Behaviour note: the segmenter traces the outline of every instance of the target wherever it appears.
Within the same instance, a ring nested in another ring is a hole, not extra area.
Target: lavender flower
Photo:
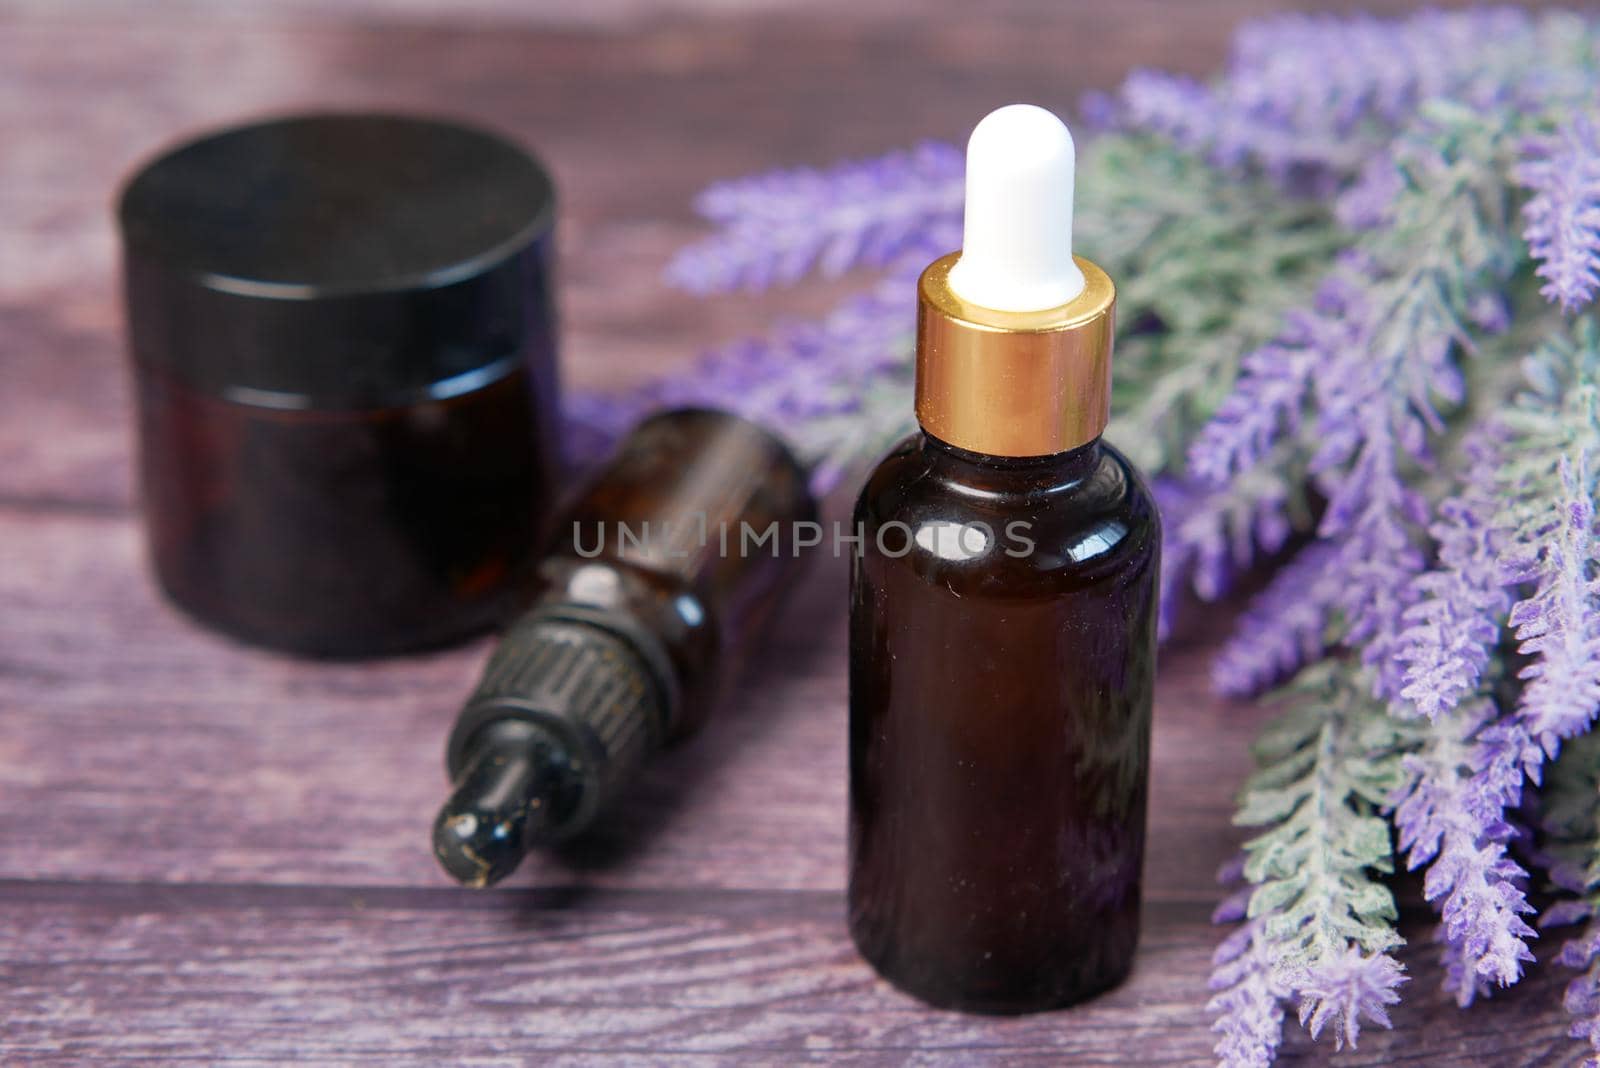
[[[1600,925],[1592,924],[1581,936],[1565,943],[1557,959],[1561,964],[1585,972],[1568,983],[1563,1000],[1564,1008],[1574,1019],[1569,1031],[1572,1037],[1586,1039],[1594,1053],[1589,1064],[1600,1059],[1600,969],[1596,960],[1600,955]]]
[[[1470,791],[1464,800],[1473,808],[1475,817],[1487,828],[1509,837],[1511,827],[1503,824],[1505,812],[1522,803],[1525,782],[1540,784],[1546,753],[1513,712],[1487,724],[1478,731],[1471,760],[1474,773]]]
[[[1587,455],[1580,453],[1575,464],[1562,456],[1559,473],[1565,493],[1563,521],[1538,558],[1513,571],[1513,580],[1537,583],[1536,594],[1513,607],[1509,619],[1521,644],[1521,653],[1537,658],[1519,674],[1526,682],[1518,711],[1522,720],[1547,753],[1554,755],[1561,741],[1588,730],[1600,705],[1600,607],[1595,600],[1600,584],[1594,576],[1595,557],[1593,485],[1589,477]]]
[[[777,427],[799,426],[857,408],[862,384],[902,368],[896,348],[914,329],[914,308],[903,277],[895,277],[860,295],[847,299],[819,322],[790,324],[766,339],[735,344],[705,357],[696,373],[661,381],[648,390],[649,399],[660,406],[719,401],[750,417]]]
[[[682,251],[666,271],[669,281],[696,293],[787,284],[812,271],[833,275],[855,267],[877,267],[887,273],[866,292],[843,302],[819,322],[785,324],[767,338],[736,343],[704,357],[689,374],[661,380],[620,399],[581,405],[577,420],[602,439],[649,409],[676,404],[707,404],[735,411],[786,435],[813,470],[812,487],[819,494],[829,493],[864,457],[876,454],[909,429],[909,382],[915,277],[927,261],[959,245],[964,158],[955,147],[929,142],[913,150],[819,170],[799,169],[724,182],[708,189],[696,203],[700,213],[718,225],[718,233]]]
[[[1422,556],[1412,542],[1409,527],[1421,520],[1421,499],[1403,484],[1393,466],[1393,449],[1381,424],[1368,428],[1360,457],[1329,506],[1316,544],[1303,549],[1255,600],[1213,663],[1213,680],[1220,692],[1241,695],[1257,692],[1318,656],[1327,644],[1329,627],[1336,613],[1344,619],[1343,640],[1362,649],[1364,662],[1372,668],[1378,693],[1394,693],[1399,688],[1397,664],[1392,655],[1399,640],[1402,619],[1415,598],[1409,583],[1422,565]]]
[[[1214,1048],[1219,1064],[1227,1068],[1263,1068],[1271,1064],[1282,1038],[1283,1002],[1292,993],[1275,973],[1274,953],[1260,937],[1263,924],[1258,920],[1245,923],[1225,939],[1213,954],[1209,986],[1213,994],[1205,1007],[1217,1017],[1211,1028],[1219,1037]]]
[[[1501,579],[1494,518],[1497,502],[1495,473],[1501,462],[1500,428],[1494,427],[1479,434],[1462,447],[1470,461],[1460,494],[1444,499],[1429,530],[1437,546],[1436,566],[1415,578],[1395,656],[1401,675],[1398,693],[1407,708],[1432,720],[1453,709],[1477,687],[1501,632],[1500,624],[1512,601]]]
[[[1339,360],[1364,340],[1348,317],[1354,303],[1360,299],[1361,286],[1348,270],[1334,272],[1321,283],[1312,309],[1291,312],[1281,336],[1243,359],[1240,376],[1232,392],[1219,404],[1210,423],[1200,430],[1189,452],[1190,471],[1197,477],[1217,484],[1260,463],[1275,443],[1300,429],[1302,411],[1315,383],[1331,361]]]
[[[1549,908],[1539,917],[1538,924],[1540,928],[1545,928],[1575,924],[1593,917],[1596,907],[1587,901],[1575,900],[1565,900],[1556,903]],[[1562,887],[1567,890],[1572,887]]]
[[[784,434],[803,461],[812,467],[812,491],[826,496],[849,471],[853,457],[880,452],[910,429],[908,368],[901,353],[908,348],[914,328],[913,281],[921,259],[910,255],[870,291],[847,299],[818,322],[787,325],[764,339],[743,341],[703,356],[691,373],[655,381],[622,396],[579,399],[569,408],[569,417],[593,440],[615,439],[634,420],[654,409],[682,405],[708,405],[735,412]]]
[[[1467,320],[1486,335],[1499,335],[1510,329],[1512,309],[1505,294],[1486,290],[1474,295],[1467,307]]]
[[[1466,959],[1461,946],[1447,940],[1443,925],[1436,925],[1432,939],[1436,943],[1442,943],[1440,962],[1443,973],[1441,988],[1454,997],[1458,1005],[1464,1008],[1480,999],[1490,997],[1496,987],[1478,974],[1474,965]]]
[[[1151,489],[1162,518],[1162,560],[1158,591],[1158,640],[1163,641],[1170,637],[1179,609],[1179,600],[1193,568],[1196,555],[1192,548],[1182,543],[1176,531],[1181,516],[1192,496],[1182,483],[1172,478],[1158,478],[1152,482]]]
[[[719,226],[718,234],[682,251],[668,268],[667,279],[692,292],[703,293],[790,283],[813,270],[835,275],[856,266],[887,267],[914,251],[924,260],[931,246],[937,255],[957,246],[963,193],[964,156],[952,146],[931,142],[907,152],[896,152],[872,160],[845,162],[823,172],[804,168],[720,183],[707,189],[697,201],[698,212]]]
[[[1472,767],[1473,737],[1495,714],[1492,704],[1482,701],[1437,725],[1420,751],[1403,759],[1410,782],[1398,795],[1393,819],[1409,869],[1429,866],[1423,894],[1440,909],[1440,936],[1446,944],[1446,987],[1464,1007],[1490,982],[1506,987],[1521,978],[1523,965],[1534,958],[1526,943],[1535,933],[1521,916],[1532,911],[1520,886],[1526,874],[1505,852],[1511,829],[1503,820],[1504,796],[1495,772],[1487,782],[1479,782]]]
[[[1219,1031],[1246,1049],[1262,1048],[1263,1020],[1271,1017],[1266,995],[1285,991],[1299,1000],[1301,1021],[1315,1034],[1332,1024],[1339,1044],[1356,1041],[1363,1018],[1388,1026],[1387,1006],[1394,1003],[1403,970],[1388,954],[1399,941],[1392,929],[1393,898],[1369,873],[1390,870],[1391,856],[1387,828],[1374,809],[1400,785],[1402,757],[1409,741],[1405,728],[1388,718],[1350,665],[1327,663],[1305,672],[1296,684],[1286,713],[1266,731],[1257,747],[1258,768],[1242,798],[1238,822],[1266,827],[1247,847],[1246,879],[1255,886],[1247,911],[1255,927],[1220,958],[1228,966],[1244,954],[1243,940],[1261,944],[1271,967],[1266,980],[1253,977],[1254,963],[1222,970],[1217,985],[1237,992],[1213,1003],[1222,1016]]]
[[[1163,635],[1176,616],[1178,596],[1187,584],[1204,600],[1213,600],[1227,592],[1233,575],[1251,566],[1258,550],[1268,554],[1281,549],[1294,529],[1286,480],[1265,469],[1233,482],[1224,493],[1171,477],[1157,479],[1153,487],[1163,519],[1163,559],[1160,591]]]
[[[1392,222],[1394,203],[1404,188],[1404,176],[1390,155],[1382,153],[1375,155],[1364,165],[1354,181],[1339,194],[1335,202],[1335,216],[1341,225],[1352,231],[1376,230]]]
[[[1563,1003],[1568,1013],[1575,1017],[1568,1033],[1573,1037],[1587,1040],[1594,1054],[1586,1064],[1600,1062],[1600,972],[1593,965],[1600,936],[1592,935],[1586,939],[1566,943],[1560,958],[1561,962],[1571,967],[1586,969],[1585,973],[1569,983],[1564,994]]]
[[[1300,456],[1328,504],[1317,535],[1329,547],[1291,566],[1259,597],[1218,660],[1213,676],[1225,693],[1251,692],[1319,654],[1333,626],[1340,642],[1361,651],[1377,694],[1397,699],[1407,683],[1400,653],[1409,647],[1407,614],[1423,592],[1412,583],[1426,562],[1417,537],[1427,518],[1427,502],[1407,480],[1408,469],[1432,463],[1429,440],[1445,428],[1439,402],[1452,407],[1464,400],[1465,379],[1455,355],[1468,336],[1463,323],[1493,282],[1510,272],[1510,243],[1488,166],[1498,157],[1502,138],[1476,130],[1475,120],[1457,110],[1428,120],[1444,140],[1410,143],[1400,157],[1415,183],[1394,206],[1395,224],[1339,259],[1319,290],[1315,307],[1291,317],[1278,344],[1297,355],[1293,361],[1250,365],[1191,448],[1190,466],[1220,483],[1261,465],[1265,449],[1287,445]],[[1456,253],[1442,265],[1428,241],[1445,241]]]
[[[1426,516],[1421,496],[1404,483],[1397,468],[1394,444],[1387,438],[1390,428],[1377,418],[1367,430],[1361,454],[1328,506],[1318,536],[1338,539],[1337,566],[1328,579],[1338,582],[1334,602],[1343,617],[1345,644],[1361,649],[1361,662],[1371,670],[1375,695],[1392,697],[1400,688],[1399,666],[1395,657],[1405,614],[1414,602],[1411,581],[1423,566],[1423,557],[1413,541],[1412,530]]]
[[[1399,964],[1387,954],[1366,954],[1349,945],[1344,951],[1310,970],[1301,984],[1302,997],[1299,1020],[1316,1039],[1326,1025],[1333,1025],[1336,1047],[1356,1046],[1363,1017],[1385,1028],[1393,1027],[1386,1009],[1400,1000],[1397,987],[1408,980]]]
[[[1190,77],[1149,70],[1134,70],[1124,79],[1118,98],[1099,108],[1107,123],[1119,122],[1131,128],[1157,133],[1186,150],[1192,151],[1213,145],[1219,138],[1222,112],[1216,105],[1215,92]]]
[[[1329,614],[1340,599],[1340,580],[1334,566],[1341,556],[1341,545],[1324,542],[1304,548],[1251,603],[1232,635],[1212,661],[1212,684],[1220,693],[1242,697],[1258,693],[1317,658],[1326,646]]]
[[[1551,76],[1539,73],[1548,65],[1552,34],[1547,26],[1509,8],[1447,13],[1425,12],[1395,23],[1363,17],[1287,16],[1248,24],[1239,32],[1225,78],[1206,87],[1180,76],[1141,72],[1127,79],[1120,102],[1122,124],[1160,134],[1228,169],[1252,163],[1281,181],[1323,189],[1353,175],[1430,100],[1451,99],[1479,108],[1506,101],[1508,85],[1530,95]]]
[[[1214,1050],[1223,1068],[1270,1065],[1281,1042],[1284,1001],[1297,995],[1301,998],[1300,1019],[1315,1039],[1330,1022],[1334,1026],[1336,1046],[1356,1045],[1363,1016],[1390,1028],[1386,1007],[1398,1001],[1397,986],[1407,981],[1399,964],[1384,953],[1367,954],[1352,945],[1309,967],[1287,968],[1270,947],[1269,924],[1283,920],[1280,912],[1270,912],[1254,919],[1244,919],[1253,890],[1248,887],[1229,895],[1212,916],[1214,924],[1246,920],[1214,951],[1208,987],[1214,992],[1206,1007],[1217,1017],[1211,1028],[1219,1037]],[[1218,881],[1232,882],[1244,874],[1238,862],[1229,862]]]
[[[1600,286],[1600,133],[1587,115],[1577,115],[1555,135],[1532,139],[1526,149],[1527,159],[1514,170],[1516,180],[1535,194],[1523,208],[1527,221],[1525,236],[1534,259],[1539,261],[1538,275],[1546,280],[1540,293],[1569,312],[1576,312],[1589,303]]]

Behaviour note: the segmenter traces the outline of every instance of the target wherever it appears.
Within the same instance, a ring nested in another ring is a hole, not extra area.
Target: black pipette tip
[[[540,726],[512,717],[486,726],[474,741],[472,757],[434,824],[433,852],[445,870],[462,885],[480,888],[495,884],[516,869],[532,844],[560,834],[572,811],[570,763],[564,750]]]
[[[433,839],[435,855],[448,873],[463,885],[478,888],[492,885],[516,869],[527,849],[509,836],[516,830],[505,824],[492,824],[472,811],[453,812],[448,805],[440,814],[435,824]]]

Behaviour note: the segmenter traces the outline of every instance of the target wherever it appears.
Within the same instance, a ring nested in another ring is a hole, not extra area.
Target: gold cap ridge
[[[1050,455],[1083,446],[1101,435],[1109,420],[1111,360],[1114,328],[1115,288],[1109,276],[1089,259],[1073,257],[1085,277],[1084,291],[1065,305],[1036,312],[1003,312],[974,305],[954,294],[947,278],[960,253],[956,251],[933,262],[920,276],[916,363],[916,415],[924,430],[948,444],[981,454],[1018,457]]]

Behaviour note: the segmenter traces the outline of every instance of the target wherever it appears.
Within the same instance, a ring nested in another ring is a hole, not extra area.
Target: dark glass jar
[[[505,620],[544,534],[557,488],[559,403],[549,279],[554,193],[544,169],[519,149],[491,134],[433,120],[377,115],[320,115],[225,130],[179,147],[146,166],[129,183],[119,203],[145,517],[155,572],[166,594],[199,620],[247,641],[303,654],[349,656],[393,653],[453,641]]]
[[[1099,440],[1052,456],[1011,458],[972,454],[921,432],[899,445],[870,477],[854,514],[863,542],[854,562],[851,629],[849,928],[862,954],[894,984],[937,1006],[998,1014],[1071,1005],[1119,982],[1131,968],[1137,939],[1146,804],[1160,534],[1157,510],[1142,481],[1122,456]]]

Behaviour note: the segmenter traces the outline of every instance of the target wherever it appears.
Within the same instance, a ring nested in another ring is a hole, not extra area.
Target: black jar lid
[[[162,368],[191,385],[242,401],[290,408],[383,405],[462,391],[509,368],[535,345],[553,359],[549,262],[555,191],[546,170],[528,154],[502,138],[451,122],[382,114],[320,114],[280,119],[216,132],[171,150],[141,169],[124,188],[119,205],[132,353],[140,366]]]

